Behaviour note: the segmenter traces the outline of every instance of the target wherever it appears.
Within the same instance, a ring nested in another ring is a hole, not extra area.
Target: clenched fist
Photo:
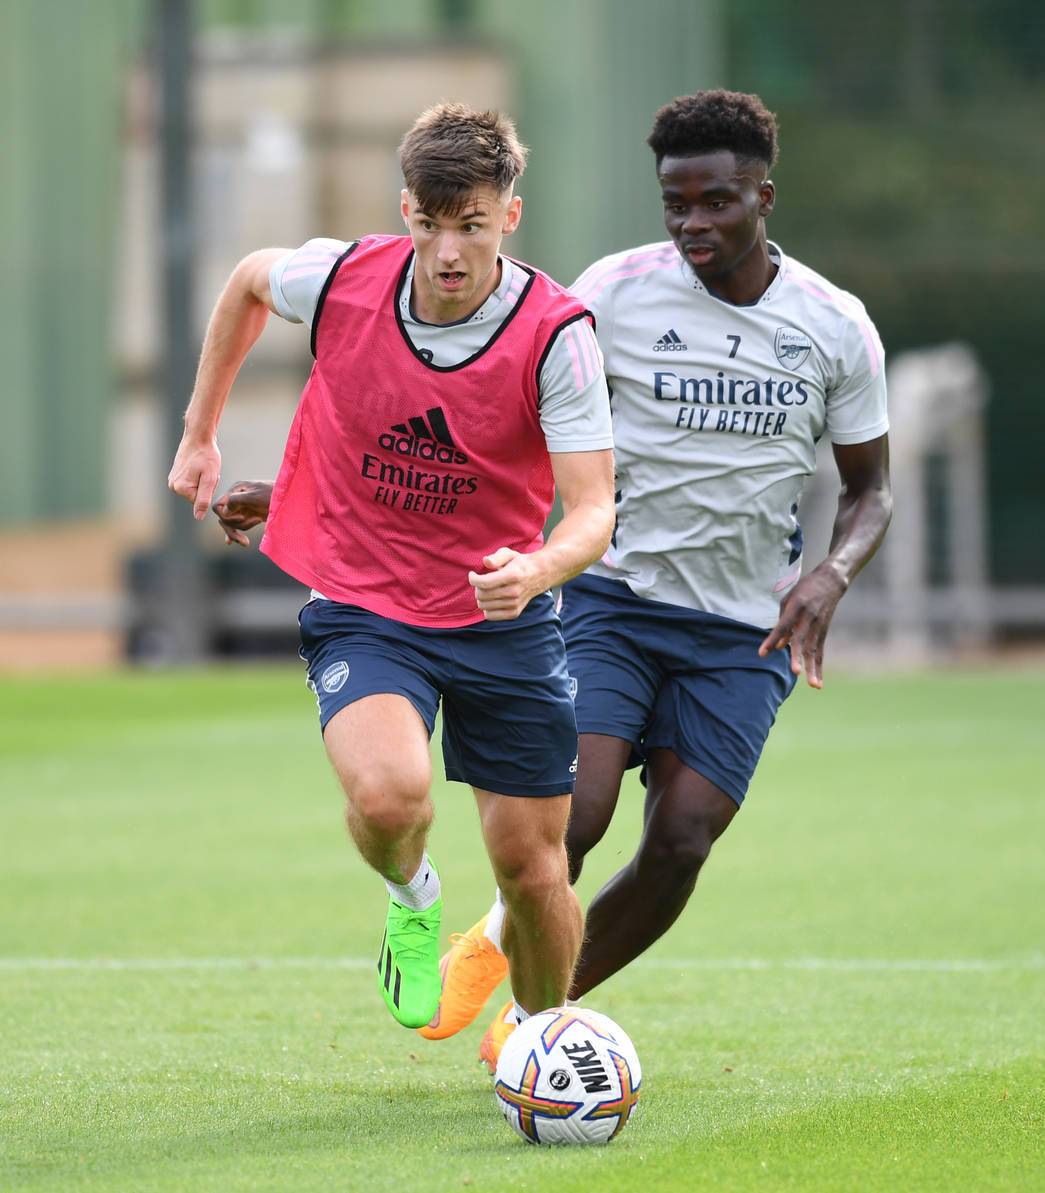
[[[227,492],[214,503],[213,510],[226,535],[226,543],[249,547],[250,542],[245,532],[267,520],[273,487],[272,481],[241,481],[233,484]]]

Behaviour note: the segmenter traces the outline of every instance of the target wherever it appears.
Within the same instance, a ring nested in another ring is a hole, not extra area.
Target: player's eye
[[[475,223],[470,223],[463,225],[461,230],[466,233],[473,233],[480,230],[480,225]]]
[[[421,228],[427,232],[435,231],[435,225],[433,221],[424,218],[421,222]]]
[[[709,203],[710,208],[715,211],[720,211],[725,209],[728,205],[728,200],[714,200]]]

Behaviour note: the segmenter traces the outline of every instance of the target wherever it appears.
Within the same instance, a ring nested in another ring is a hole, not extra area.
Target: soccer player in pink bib
[[[441,886],[425,845],[432,814],[429,739],[441,701],[446,775],[472,786],[500,900],[497,964],[510,966],[515,1018],[564,1002],[580,945],[583,918],[569,882],[564,838],[576,768],[577,736],[561,628],[548,590],[583,571],[606,551],[613,525],[612,438],[604,372],[589,313],[581,302],[542,273],[500,254],[502,239],[518,226],[523,202],[513,191],[526,159],[510,120],[446,103],[423,113],[401,143],[402,213],[408,236],[373,235],[349,242],[314,240],[297,250],[269,249],[250,254],[234,270],[213,312],[169,485],[205,517],[219,479],[218,423],[236,373],[272,312],[310,327],[315,366],[296,410],[260,549],[313,592],[300,617],[302,645],[328,754],[345,793],[347,826],[362,856],[386,881],[390,900],[376,971],[382,997],[399,1023],[417,1028],[438,1017]],[[565,515],[545,542],[541,534],[557,488]]]

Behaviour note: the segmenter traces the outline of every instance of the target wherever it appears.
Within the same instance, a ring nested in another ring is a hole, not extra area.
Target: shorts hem
[[[685,765],[721,789],[739,807],[743,803],[751,780],[741,784],[737,783],[734,776],[729,775],[701,759],[674,741],[646,741],[645,752],[659,748],[669,749],[676,754]]]
[[[533,798],[552,797],[562,795],[572,795],[575,785],[575,777],[571,775],[566,783],[527,784],[511,783],[506,784],[493,777],[468,776],[455,768],[446,768],[446,777],[448,781],[460,782],[482,790],[501,795],[524,798]]]
[[[397,695],[406,699],[417,712],[425,726],[429,739],[433,736],[435,725],[435,718],[430,722],[426,711],[415,697],[406,691],[388,686],[378,686],[371,690],[351,693],[348,698],[340,702],[328,712],[320,704],[320,729],[323,734],[329,723],[339,712],[362,699],[375,695],[386,694]]]
[[[627,742],[634,748],[638,748],[641,743],[641,735],[633,732],[622,730],[622,727],[600,722],[586,722],[582,725],[578,720],[577,730],[578,734],[597,734],[614,737]]]

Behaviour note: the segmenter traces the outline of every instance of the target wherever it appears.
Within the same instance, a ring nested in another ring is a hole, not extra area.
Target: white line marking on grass
[[[111,971],[175,971],[218,970],[241,971],[264,970],[359,970],[374,968],[377,963],[373,960],[355,957],[340,958],[248,957],[212,957],[182,958],[0,958],[0,971],[38,970]]]
[[[958,973],[970,972],[1035,971],[1045,970],[1045,956],[1017,959],[913,959],[808,958],[756,959],[675,959],[647,958],[639,959],[636,964],[654,969],[761,970],[795,970],[849,972],[893,972],[897,971]]]
[[[1045,972],[1045,955],[1009,959],[873,959],[851,958],[641,958],[634,963],[637,967],[662,970],[755,971],[892,972],[941,973]],[[117,971],[140,972],[293,970],[311,971],[370,970],[376,963],[370,958],[282,957],[59,958],[10,958],[0,958],[0,972],[55,971]]]

